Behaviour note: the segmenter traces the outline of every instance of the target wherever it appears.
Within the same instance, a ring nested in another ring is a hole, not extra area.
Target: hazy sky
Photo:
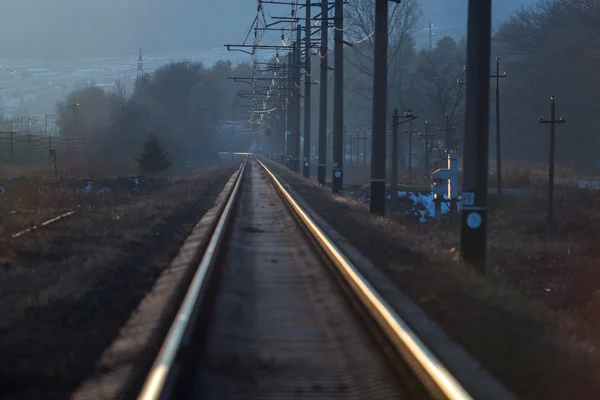
[[[256,12],[256,0],[0,0],[0,57],[32,57],[112,55],[135,52],[141,44],[148,52],[187,51],[220,47],[226,43],[237,43],[248,29]],[[430,18],[436,27],[450,27],[450,32],[440,28],[439,34],[464,35],[467,0],[421,0],[424,13],[424,26]],[[534,0],[494,0],[495,19],[504,17],[522,3],[530,3]]]

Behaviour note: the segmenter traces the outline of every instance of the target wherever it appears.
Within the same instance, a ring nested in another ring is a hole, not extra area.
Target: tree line
[[[216,157],[220,146],[215,124],[220,121],[234,117],[231,113],[237,89],[236,84],[226,78],[232,76],[249,76],[252,67],[244,63],[235,66],[229,61],[219,61],[210,67],[195,62],[177,61],[160,67],[151,73],[145,74],[138,79],[132,92],[128,93],[119,81],[110,92],[94,85],[70,93],[65,100],[57,104],[58,124],[62,137],[84,137],[88,139],[88,154],[95,159],[96,164],[100,163],[112,170],[128,169],[146,141],[151,136],[162,143],[173,162],[174,168],[181,168],[193,160]]]
[[[506,160],[541,162],[547,160],[548,131],[537,122],[540,116],[548,116],[550,94],[556,95],[559,115],[567,115],[569,123],[559,129],[557,162],[569,164],[576,168],[589,170],[597,167],[600,143],[595,113],[597,101],[595,90],[600,84],[596,66],[600,63],[600,0],[540,0],[534,5],[522,8],[494,28],[492,56],[501,58],[501,68],[509,71],[509,78],[501,81],[501,102],[503,155]],[[75,129],[99,139],[93,153],[112,165],[131,160],[149,134],[154,133],[163,141],[176,167],[193,157],[213,155],[219,146],[214,133],[214,122],[229,118],[239,85],[225,78],[231,76],[252,77],[252,67],[247,64],[233,65],[228,61],[220,61],[211,67],[183,61],[166,65],[142,77],[130,95],[119,84],[111,93],[92,87],[74,92],[58,106],[60,128],[64,135],[77,136]],[[423,29],[423,18],[418,0],[407,0],[390,4],[388,67],[389,116],[393,108],[412,109],[419,118],[414,125],[421,130],[427,120],[432,131],[443,127],[448,113],[449,125],[456,128],[450,137],[452,147],[461,150],[464,111],[466,42],[464,38],[443,37],[428,47],[418,48],[416,38]],[[348,3],[345,9],[345,39],[354,45],[345,49],[345,122],[350,129],[370,128],[371,121],[375,0]],[[312,90],[312,113],[318,116],[318,90]],[[318,76],[319,56],[313,56],[313,76]],[[318,130],[318,118],[312,118],[312,132]],[[327,100],[331,118],[333,98],[331,94]],[[491,107],[490,122],[496,117]]]
[[[549,101],[552,94],[556,96],[558,114],[567,116],[569,123],[558,130],[556,161],[586,171],[598,168],[600,144],[597,115],[598,101],[596,91],[600,86],[599,66],[600,62],[600,0],[540,0],[534,4],[522,7],[511,16],[493,28],[491,71],[495,74],[495,58],[500,56],[501,70],[508,70],[508,78],[500,81],[503,157],[508,160],[531,162],[547,162],[549,131],[538,123],[539,116],[549,117]],[[444,128],[446,113],[449,117],[449,126],[454,126],[451,147],[461,150],[464,125],[464,102],[466,90],[466,38],[443,37],[433,42],[431,49],[427,46],[418,48],[416,38],[426,29],[418,0],[405,0],[399,4],[390,2],[388,64],[388,114],[391,118],[393,108],[412,109],[419,118],[413,125],[421,130],[427,120],[431,129]],[[345,39],[354,46],[345,48],[345,122],[350,127],[369,129],[371,124],[373,67],[375,0],[363,0],[349,3],[345,9]],[[490,107],[490,135],[494,135],[494,107]],[[313,92],[314,113],[318,111],[318,93]],[[318,57],[314,58],[313,71],[318,71]],[[495,140],[489,140],[493,155]],[[493,90],[496,81],[490,78],[490,85]],[[492,89],[490,102],[495,101]],[[313,133],[318,126],[315,121]]]

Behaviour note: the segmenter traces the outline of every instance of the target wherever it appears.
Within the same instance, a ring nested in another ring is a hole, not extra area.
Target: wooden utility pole
[[[363,160],[363,164],[366,165],[367,163],[367,132],[366,127],[363,131],[363,145],[364,149]]]
[[[425,121],[425,128],[424,132],[418,134],[418,136],[420,136],[424,138],[425,148],[424,171],[425,178],[427,181],[429,172],[430,144],[430,139],[428,139],[432,136],[436,136],[434,132],[429,132],[429,128],[428,121]]]
[[[549,239],[553,233],[553,207],[554,177],[555,155],[555,137],[556,125],[567,121],[564,116],[556,120],[555,100],[555,96],[551,95],[551,113],[550,120],[546,120],[542,117],[539,118],[539,122],[550,126],[550,143],[549,166],[548,200],[547,221],[547,227],[546,231],[547,239]]]
[[[444,128],[438,128],[437,130],[441,132],[444,132],[444,145],[447,150],[453,150],[454,134],[456,130],[455,126],[450,127],[449,124],[449,117],[448,113],[445,113],[445,121]]]
[[[390,196],[390,208],[395,211],[395,206],[397,194],[398,174],[398,135],[399,119],[398,110],[394,108],[392,119],[392,131],[391,168]]]
[[[413,148],[412,141],[413,133],[416,133],[415,132],[412,128],[412,119],[409,123],[409,127],[408,132],[409,136],[408,163],[408,174],[409,182],[412,182],[412,162]]]
[[[502,75],[500,73],[500,58],[496,56],[496,71],[495,75],[489,76],[496,79],[495,97],[496,113],[496,152],[497,186],[497,193],[500,197],[502,191],[501,178],[501,147],[500,124],[500,93],[499,86],[500,78],[507,78],[507,71],[504,71]]]

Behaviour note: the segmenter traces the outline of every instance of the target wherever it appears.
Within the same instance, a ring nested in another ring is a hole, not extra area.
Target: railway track
[[[302,209],[279,181],[260,161],[249,155],[234,187],[182,304],[138,397],[142,400],[199,398],[206,399],[337,399],[378,399],[431,398],[468,399],[473,398],[381,297]]]

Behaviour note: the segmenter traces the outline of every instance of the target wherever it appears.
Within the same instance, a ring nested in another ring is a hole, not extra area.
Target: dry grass
[[[503,165],[502,170],[502,184],[504,188],[525,188],[546,189],[548,184],[548,173],[549,168],[547,164],[508,162]],[[558,186],[568,186],[576,184],[572,181],[592,181],[600,178],[599,173],[585,173],[577,172],[568,165],[562,164],[555,164],[555,184]],[[495,161],[490,161],[489,187],[496,187],[497,176],[495,170]]]
[[[206,169],[192,179],[180,181],[173,185],[126,197],[124,202],[115,202],[89,209],[69,219],[14,240],[0,240],[0,290],[3,294],[0,304],[0,350],[3,355],[0,364],[0,397],[21,398],[66,398],[71,390],[84,378],[90,374],[97,359],[116,334],[131,312],[175,254],[195,223],[209,207],[237,166],[230,164],[226,167]]]

